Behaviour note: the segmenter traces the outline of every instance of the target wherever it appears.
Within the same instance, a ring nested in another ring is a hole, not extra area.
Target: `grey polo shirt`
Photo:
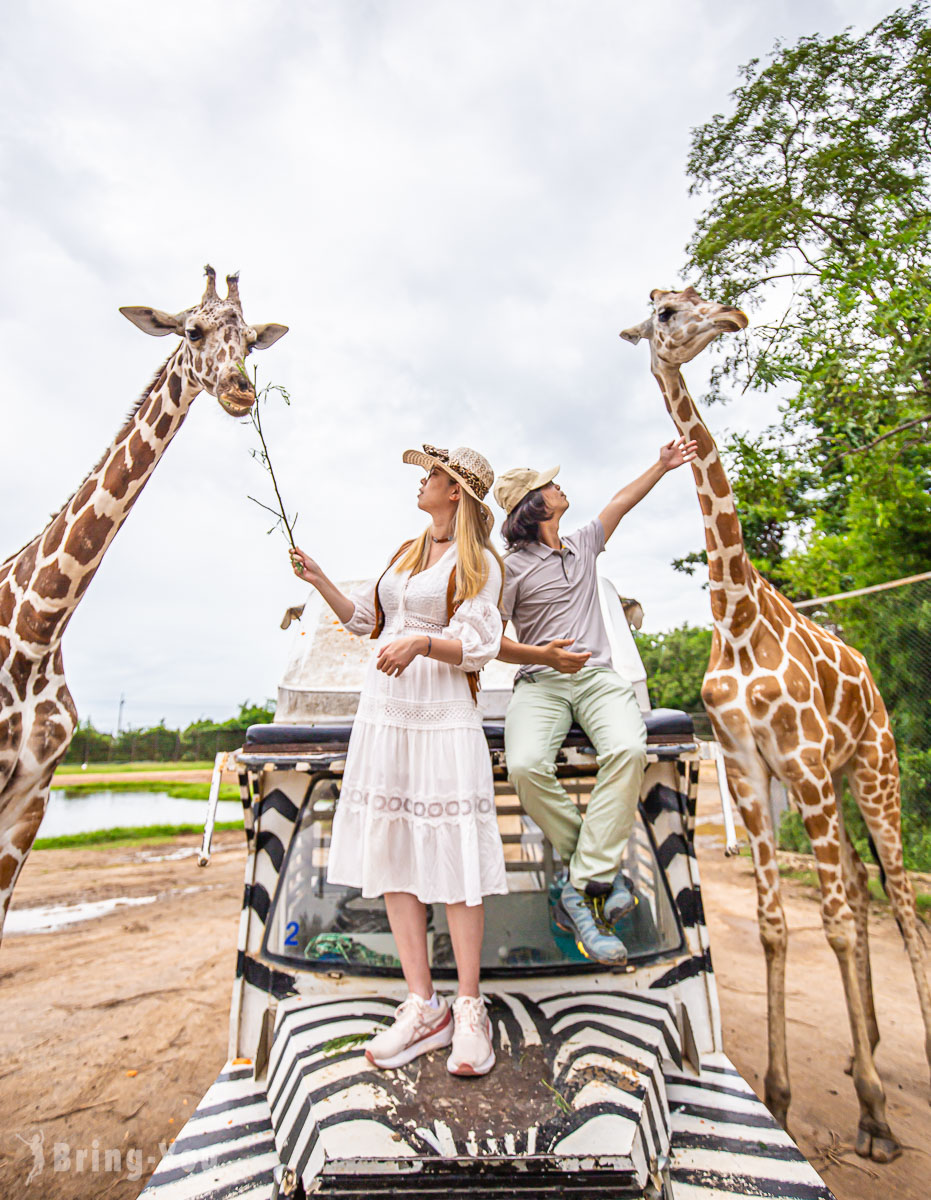
[[[505,554],[505,579],[501,607],[504,619],[513,621],[518,642],[539,645],[556,639],[575,638],[570,652],[591,651],[587,666],[612,667],[610,646],[599,603],[596,560],[605,548],[604,528],[598,517],[562,540],[563,549],[558,552],[538,541]],[[523,665],[516,678],[547,668]]]

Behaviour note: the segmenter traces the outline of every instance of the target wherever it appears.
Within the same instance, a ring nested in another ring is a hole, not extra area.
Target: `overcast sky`
[[[262,379],[287,385],[294,404],[270,403],[265,420],[285,499],[300,515],[297,541],[337,579],[375,575],[393,549],[425,523],[414,502],[420,473],[399,460],[409,445],[475,446],[500,472],[514,465],[561,463],[570,528],[592,518],[615,490],[644,469],[674,432],[648,368],[648,350],[619,342],[618,331],[645,316],[648,291],[678,283],[697,202],[688,198],[685,168],[690,129],[726,107],[741,63],[768,53],[775,39],[873,24],[894,5],[860,0],[726,4],[693,0],[641,6],[619,0],[260,0],[163,0],[152,6],[105,0],[48,0],[6,8],[1,54],[0,313],[4,350],[0,452],[0,558],[15,551],[41,529],[97,460],[171,345],[145,337],[116,312],[125,303],[179,310],[197,302],[207,261],[222,275],[239,267],[245,319],[288,323],[290,334],[255,361]],[[229,716],[241,701],[273,697],[289,648],[279,617],[307,591],[289,570],[285,543],[246,494],[269,498],[266,479],[248,453],[254,433],[202,394],[105,558],[63,639],[67,674],[80,714],[113,729],[124,692],[124,726]],[[670,560],[701,546],[701,524],[690,472],[668,475],[620,527],[601,563],[623,592],[642,600],[648,631],[708,620],[706,591],[671,569]],[[776,401],[754,399],[709,413],[711,429],[762,427]],[[700,392],[707,359],[687,370],[693,391]]]

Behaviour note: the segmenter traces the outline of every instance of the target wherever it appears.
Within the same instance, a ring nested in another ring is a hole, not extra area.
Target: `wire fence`
[[[64,758],[65,763],[88,763],[115,762],[119,763],[206,760],[213,759],[219,752],[227,752],[242,746],[248,725],[199,730],[178,730],[162,727],[136,730],[130,729],[117,734],[106,734],[91,728],[82,727],[77,730]]]

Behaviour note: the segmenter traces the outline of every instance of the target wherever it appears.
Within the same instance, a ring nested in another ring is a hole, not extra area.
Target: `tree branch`
[[[925,422],[931,420],[931,411],[929,413],[902,424],[882,434],[866,445],[842,451],[839,457],[850,456],[867,452],[884,441]]]

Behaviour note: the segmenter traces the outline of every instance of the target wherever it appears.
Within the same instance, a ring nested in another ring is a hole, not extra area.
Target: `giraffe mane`
[[[127,414],[111,445],[123,439],[131,429],[136,415],[142,405],[150,395],[176,352],[176,349],[157,369],[137,400]],[[70,504],[89,478],[99,470],[110,448],[109,445],[102,458],[83,478],[61,506],[50,514],[49,520],[41,532],[0,563],[1,568],[12,562],[35,541],[41,540],[48,527]]]
[[[117,440],[123,437],[128,431],[139,409],[152,392],[177,350],[177,347],[155,371],[151,379],[127,413],[122,426],[116,436]]]

